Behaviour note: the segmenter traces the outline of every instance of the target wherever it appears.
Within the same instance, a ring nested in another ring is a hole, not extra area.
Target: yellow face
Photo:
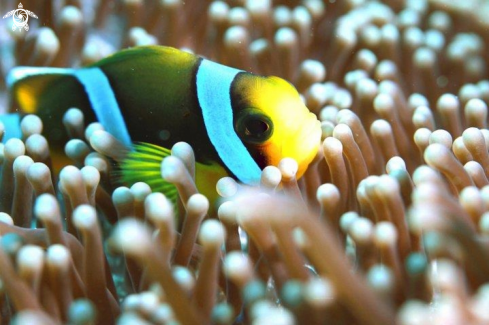
[[[316,154],[320,143],[321,133],[320,123],[316,116],[303,104],[296,89],[286,81],[277,77],[261,77],[249,74],[245,74],[237,78],[233,87],[235,93],[239,94],[237,101],[240,108],[235,119],[235,127],[238,134],[262,168],[267,165],[277,166],[282,158],[292,158],[296,160],[299,166],[297,178],[301,177]]]

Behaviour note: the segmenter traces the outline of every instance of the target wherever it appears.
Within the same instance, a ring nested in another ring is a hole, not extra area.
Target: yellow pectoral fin
[[[175,204],[177,200],[178,194],[175,186],[165,181],[161,175],[161,162],[172,153],[170,150],[159,146],[147,143],[138,143],[134,145],[134,150],[130,152],[126,158],[121,164],[117,175],[122,182],[130,186],[136,182],[145,182],[151,187],[153,191],[162,192],[166,196]],[[219,197],[216,190],[216,185],[219,179],[228,175],[227,171],[220,165],[216,163],[205,164],[201,163],[196,163],[196,185],[200,193],[204,195],[209,199],[210,205],[209,215],[213,216],[217,216],[217,208],[216,204]]]
[[[216,163],[206,164],[198,163],[196,165],[196,184],[198,189],[200,193],[204,195],[208,198],[210,203],[209,214],[211,216],[217,217],[217,205],[219,196],[216,190],[216,185],[219,180],[223,177],[229,176],[228,172],[220,164]]]

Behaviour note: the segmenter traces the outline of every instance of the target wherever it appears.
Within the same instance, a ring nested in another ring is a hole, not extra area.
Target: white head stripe
[[[231,103],[231,85],[236,75],[242,71],[203,59],[198,69],[196,78],[197,90],[197,97],[202,110],[205,126],[211,142],[215,148],[219,156],[224,163],[237,178],[242,182],[248,184],[258,184],[261,176],[261,170],[244,145],[236,133],[233,126],[233,113]]]
[[[123,117],[111,86],[107,77],[100,68],[95,67],[89,68],[74,70],[74,75],[83,86],[88,96],[89,101],[99,121],[108,132],[128,147],[131,147],[132,143]]]

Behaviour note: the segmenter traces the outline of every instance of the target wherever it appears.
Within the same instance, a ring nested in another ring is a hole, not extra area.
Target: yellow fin
[[[161,164],[163,159],[171,155],[171,151],[169,149],[148,143],[135,143],[133,149],[120,165],[119,177],[121,181],[128,184],[129,186],[137,182],[144,182],[148,184],[153,191],[163,193],[177,208],[178,191],[174,185],[164,180],[161,175]],[[200,193],[206,196],[210,202],[210,207],[209,214],[217,217],[217,208],[215,205],[219,197],[216,190],[216,185],[219,179],[228,175],[227,171],[220,164],[213,162],[206,164],[196,162],[196,175],[195,177],[196,185]]]
[[[217,205],[218,205],[220,196],[218,194],[216,189],[216,185],[219,179],[230,175],[219,163],[213,162],[209,164],[196,163],[196,185],[200,193],[207,197],[210,203],[209,214],[211,216],[217,217]]]

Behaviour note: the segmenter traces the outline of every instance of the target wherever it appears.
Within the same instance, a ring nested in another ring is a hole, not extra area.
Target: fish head
[[[242,73],[234,80],[231,95],[235,109],[234,124],[236,132],[261,169],[269,165],[277,166],[283,158],[293,158],[298,164],[297,178],[300,178],[316,155],[320,144],[321,134],[321,125],[315,114],[311,113],[302,100],[294,86],[285,80],[278,77],[262,77],[247,73]]]

